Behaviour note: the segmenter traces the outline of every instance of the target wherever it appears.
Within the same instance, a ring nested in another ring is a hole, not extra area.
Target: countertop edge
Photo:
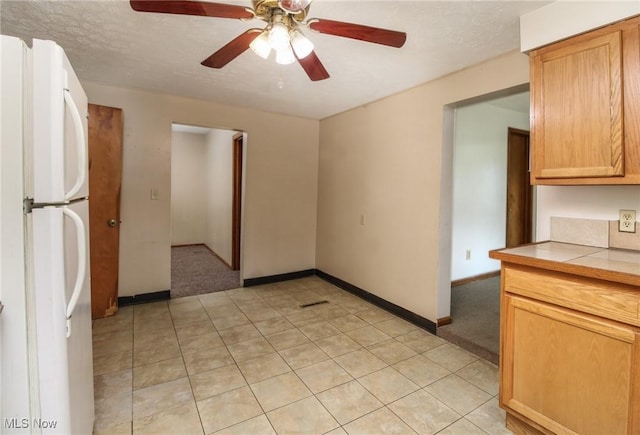
[[[489,251],[489,257],[503,262],[539,268],[546,270],[560,272],[580,276],[636,286],[640,286],[640,276],[634,274],[597,268],[557,261],[534,258],[522,255],[501,252],[509,248],[503,248]]]

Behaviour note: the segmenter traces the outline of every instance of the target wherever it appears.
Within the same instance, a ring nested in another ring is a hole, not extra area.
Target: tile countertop
[[[542,242],[518,247],[491,251],[490,257],[501,261],[563,272],[621,283],[629,284],[640,287],[640,251],[623,250],[619,249],[593,247],[556,242]]]

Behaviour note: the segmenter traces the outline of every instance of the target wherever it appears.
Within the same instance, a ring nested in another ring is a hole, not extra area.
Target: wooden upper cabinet
[[[623,165],[622,116],[621,31],[615,32],[558,48],[545,50],[535,55],[532,59],[534,117],[535,121],[533,135],[536,155],[534,169],[537,178],[602,177],[624,175]]]
[[[531,53],[531,112],[532,184],[640,184],[640,16],[538,49]]]

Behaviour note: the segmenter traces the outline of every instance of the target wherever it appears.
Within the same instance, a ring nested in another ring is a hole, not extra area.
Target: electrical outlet
[[[467,249],[466,252],[466,260],[470,260],[471,258],[471,250]]]
[[[636,210],[619,210],[619,232],[623,232],[636,233]]]

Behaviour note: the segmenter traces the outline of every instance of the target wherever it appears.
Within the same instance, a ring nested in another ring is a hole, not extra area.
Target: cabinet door
[[[502,336],[503,342],[502,379],[500,397],[501,405],[545,429],[557,434],[613,434],[636,433],[639,415],[632,402],[638,394],[638,354],[640,349],[637,328],[631,327],[529,299],[506,294],[503,298],[504,307]]]
[[[625,160],[625,176],[632,184],[640,184],[640,16],[630,22],[623,32],[623,76],[624,138]]]
[[[596,37],[583,36],[539,50],[533,54],[531,61],[532,117],[532,180],[550,178],[607,177],[624,176],[622,76],[622,30],[618,30]]]

